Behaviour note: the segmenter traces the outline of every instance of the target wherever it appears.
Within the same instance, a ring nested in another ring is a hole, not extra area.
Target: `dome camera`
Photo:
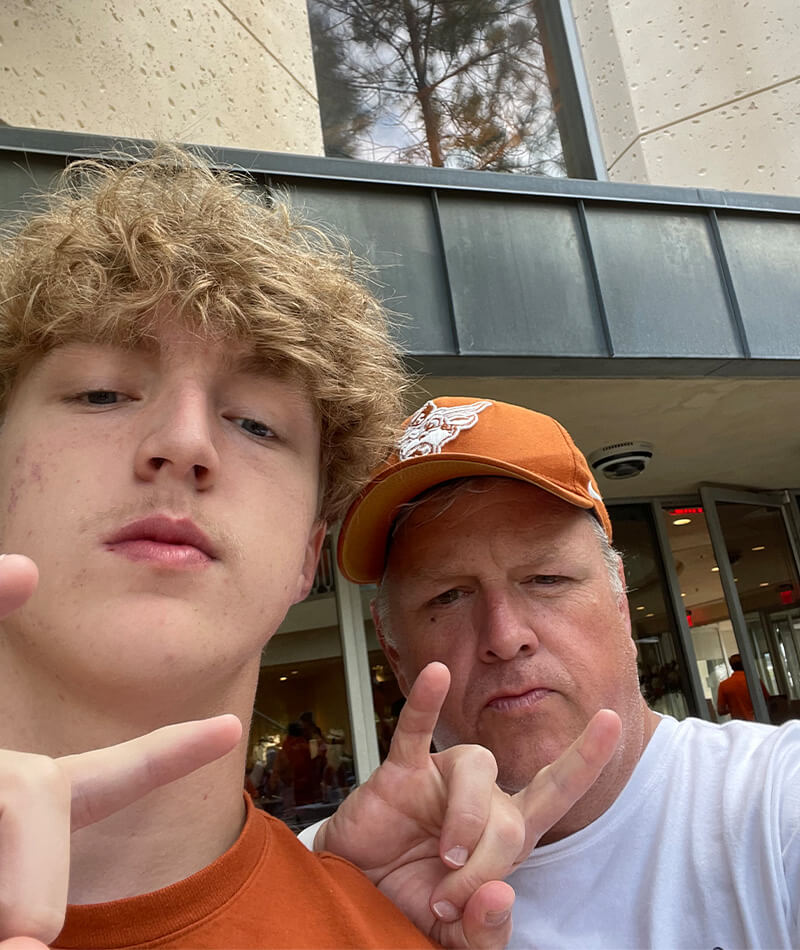
[[[652,458],[654,447],[652,443],[645,441],[627,441],[607,445],[591,453],[587,459],[593,471],[597,474],[601,473],[609,479],[622,479],[634,477],[642,473]]]

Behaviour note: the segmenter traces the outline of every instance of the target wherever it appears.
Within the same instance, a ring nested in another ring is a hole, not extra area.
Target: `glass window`
[[[562,176],[566,173],[541,36],[532,3],[515,0],[408,0],[402,3],[381,0],[307,0],[325,150],[328,156],[448,167]]]
[[[336,605],[335,577],[330,542],[327,538],[312,590],[304,602],[294,606],[263,652],[249,741],[246,786],[257,806],[284,820],[296,832],[333,812],[355,783],[349,713]]]
[[[609,508],[614,534],[614,545],[622,554],[625,567],[633,637],[637,647],[640,686],[647,703],[656,711],[682,719],[690,714],[692,703],[684,657],[679,649],[672,612],[669,608],[664,574],[655,534],[649,505],[615,505]]]
[[[755,504],[727,503],[719,502],[717,509],[729,559],[733,567],[737,582],[737,591],[741,602],[761,681],[769,695],[768,704],[771,720],[776,723],[800,716],[800,586],[781,511],[775,507]]]
[[[698,505],[665,508],[665,521],[687,619],[695,651],[695,660],[711,718],[716,721],[719,684],[731,675],[729,657],[739,650],[720,580],[703,508]]]
[[[797,600],[798,589],[782,519],[779,510],[755,505],[717,503],[728,557],[745,617],[747,630],[772,723],[779,723],[800,713],[796,685],[799,681],[798,650],[800,646],[800,605]],[[740,650],[725,598],[703,508],[699,506],[665,508],[667,528],[695,650],[698,669],[711,716],[721,720],[753,717],[752,697],[735,659]],[[720,683],[727,681],[726,694],[745,694],[740,704],[722,703],[729,711],[719,716]]]

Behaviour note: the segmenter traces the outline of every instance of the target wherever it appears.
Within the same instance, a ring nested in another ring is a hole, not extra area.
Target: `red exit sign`
[[[675,508],[668,511],[669,514],[673,516],[678,516],[696,514],[703,514],[705,510],[701,507],[683,507],[679,508]]]

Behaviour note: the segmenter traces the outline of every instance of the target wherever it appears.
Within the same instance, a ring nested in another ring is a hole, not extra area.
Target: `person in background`
[[[732,671],[732,675],[720,682],[717,697],[717,711],[720,716],[729,715],[734,719],[754,721],[755,715],[740,653],[735,653],[729,656],[729,661]],[[759,682],[765,699],[769,701],[770,697],[763,683]]]

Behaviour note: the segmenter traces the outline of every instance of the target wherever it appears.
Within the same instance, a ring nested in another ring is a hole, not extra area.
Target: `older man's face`
[[[396,642],[388,649],[404,692],[427,662],[439,659],[451,669],[452,684],[434,736],[439,749],[461,742],[479,743],[491,749],[499,764],[499,783],[510,792],[526,785],[538,770],[555,759],[577,736],[599,708],[613,708],[624,718],[641,704],[626,598],[614,591],[599,541],[585,513],[525,483],[508,479],[487,479],[485,491],[463,493],[440,515],[435,500],[420,506],[402,526],[391,547],[385,580],[386,607],[382,632]]]

